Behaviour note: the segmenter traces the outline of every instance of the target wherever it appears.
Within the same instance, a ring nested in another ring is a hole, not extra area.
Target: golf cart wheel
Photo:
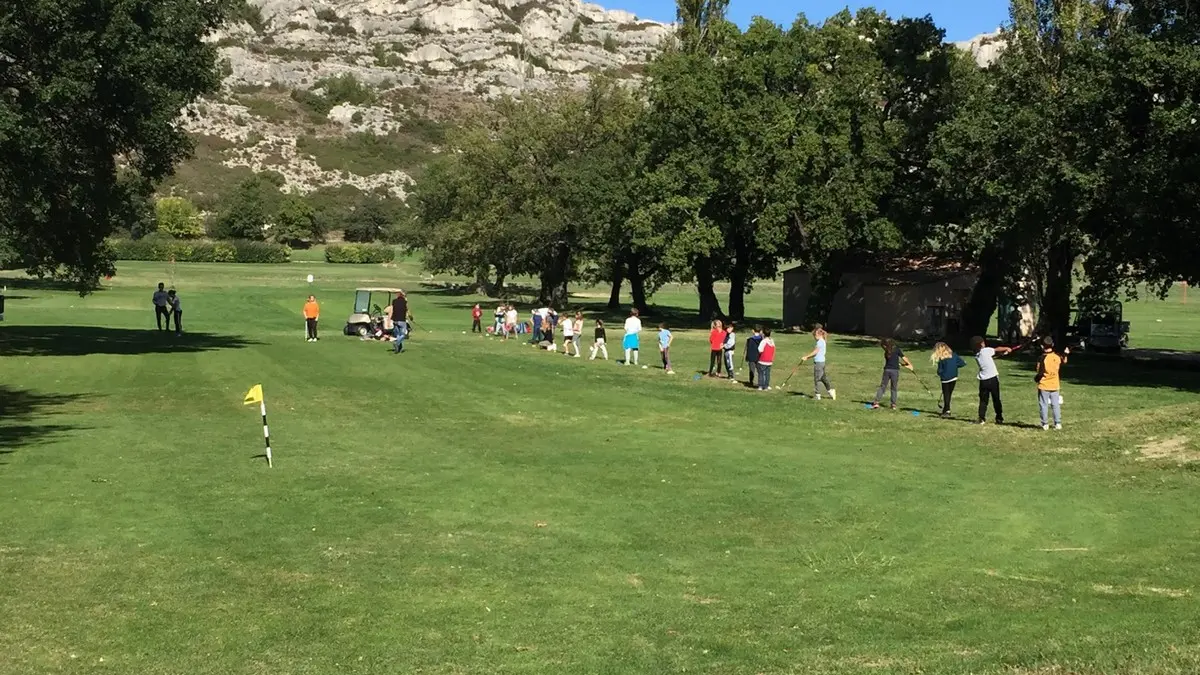
[[[360,324],[356,328],[356,332],[359,337],[363,338],[368,337],[369,333],[369,328],[365,325]]]

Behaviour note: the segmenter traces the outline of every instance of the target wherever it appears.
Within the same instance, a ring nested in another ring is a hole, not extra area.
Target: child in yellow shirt
[[[1070,352],[1069,348],[1065,348],[1061,356],[1054,351],[1054,340],[1048,336],[1043,341],[1043,354],[1037,365],[1035,380],[1037,384],[1040,413],[1042,428],[1047,431],[1050,427],[1048,415],[1051,408],[1053,413],[1054,429],[1062,430],[1061,417],[1060,376],[1061,366],[1066,363]]]

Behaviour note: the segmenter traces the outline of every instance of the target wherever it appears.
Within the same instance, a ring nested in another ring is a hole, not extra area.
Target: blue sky
[[[784,25],[790,25],[798,14],[804,13],[810,21],[817,23],[848,6],[853,10],[862,6],[873,6],[886,12],[892,17],[931,15],[937,24],[946,31],[947,39],[954,41],[966,40],[978,34],[993,31],[1008,19],[1008,0],[878,0],[874,2],[849,2],[845,0],[731,0],[729,8],[731,19],[744,27],[753,16],[760,15]],[[611,9],[621,9],[632,12],[643,18],[661,21],[673,21],[675,17],[675,0],[598,0],[599,4]]]

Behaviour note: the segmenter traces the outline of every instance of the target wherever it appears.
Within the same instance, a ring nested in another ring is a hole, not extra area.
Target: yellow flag
[[[252,387],[246,395],[244,401],[245,406],[263,402],[263,394],[262,385],[260,384]]]

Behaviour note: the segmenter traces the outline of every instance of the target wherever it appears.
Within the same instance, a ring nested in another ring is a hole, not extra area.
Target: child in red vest
[[[772,338],[772,332],[770,328],[764,328],[762,341],[759,344],[759,357],[758,361],[759,377],[759,389],[762,391],[770,391],[770,375],[776,351],[776,346]]]
[[[479,304],[475,304],[471,312],[472,320],[472,333],[478,332],[481,333],[483,332],[481,325],[482,310]]]

